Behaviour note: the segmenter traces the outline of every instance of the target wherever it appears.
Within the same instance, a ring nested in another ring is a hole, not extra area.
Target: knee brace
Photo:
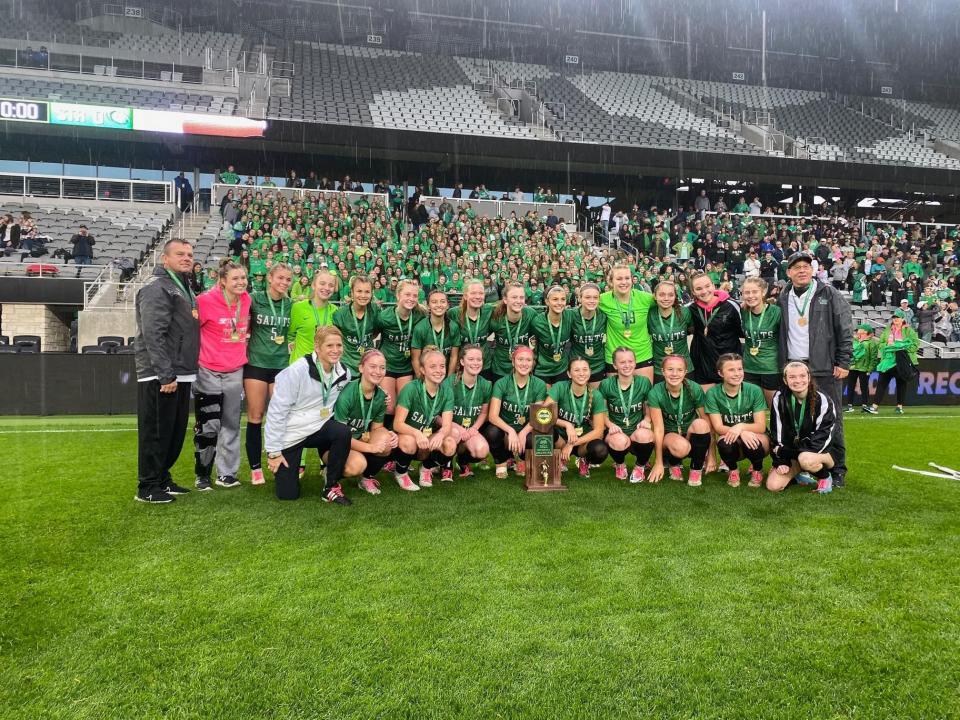
[[[195,471],[198,476],[208,477],[214,460],[221,420],[223,394],[207,394],[197,392],[195,398],[195,419],[194,434],[195,456]]]

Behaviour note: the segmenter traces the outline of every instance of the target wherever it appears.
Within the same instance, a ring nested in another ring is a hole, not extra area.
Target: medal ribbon
[[[436,411],[439,400],[440,390],[439,385],[436,394],[433,399],[432,405],[429,405],[430,411],[428,415],[426,415],[426,426],[429,427],[436,416]],[[428,406],[428,401],[429,395],[427,391],[426,382],[422,382],[423,398],[423,404],[425,411]]]
[[[802,297],[804,298],[802,308],[797,305],[795,293],[791,293],[791,300],[795,309],[801,318],[804,318],[807,311],[809,302],[812,297],[812,292],[814,288],[814,283],[812,283]]]
[[[462,378],[460,382],[462,390],[462,395],[465,401],[465,414],[472,412],[474,398],[477,390],[478,380],[475,380],[475,384],[471,389],[469,399],[466,399],[466,393],[467,387]]]
[[[624,398],[623,390],[620,385],[619,378],[617,381],[617,388],[626,423],[629,424],[631,413],[632,400],[634,393],[636,383],[632,379],[629,392],[626,401]]]
[[[232,308],[227,298],[225,290],[221,287],[221,291],[228,313],[232,313],[231,321],[233,334],[238,334],[238,325],[240,317],[241,304],[239,296],[237,299],[235,312]]]
[[[749,311],[749,318],[751,321],[748,325],[749,338],[754,346],[759,349],[761,346],[761,342],[759,338],[759,333],[762,329],[763,319],[769,305],[764,302],[764,308],[754,326],[750,327],[756,317],[756,313]]]
[[[353,310],[351,305],[351,317],[352,317],[358,344],[363,346],[366,334],[365,332],[368,318],[368,313],[365,309],[363,321],[362,329]]]
[[[315,321],[317,327],[321,327],[321,321],[318,309],[315,304],[311,301],[310,305]],[[329,323],[329,318],[331,306],[327,303],[324,307],[324,324]]]
[[[438,340],[436,331],[433,327],[432,318],[430,321],[430,326],[435,344],[442,353],[444,349],[443,344],[446,328],[446,323],[443,324],[440,332],[439,341]]]
[[[178,273],[176,273],[166,268],[166,271],[170,278],[179,289],[183,292],[186,299],[190,302],[193,309],[197,308],[196,298],[192,290],[184,284]]]
[[[373,401],[376,396],[376,387],[374,387],[373,395],[367,408],[364,407],[365,399],[362,382],[358,384],[358,392],[362,423],[362,432],[366,432],[369,427],[371,420]]]
[[[663,316],[659,311],[657,314],[658,315],[661,334],[665,335],[666,342],[670,343],[672,341],[672,337],[676,313],[675,310],[671,310],[669,330],[664,327]]]
[[[682,435],[681,428],[684,401],[685,385],[682,384],[680,390],[680,394],[676,402],[677,433]],[[666,394],[672,398],[668,389]]]
[[[576,419],[574,423],[575,425],[579,426],[583,424],[585,420],[585,415],[587,399],[588,399],[589,387],[586,388],[581,400],[580,406],[578,411],[576,404],[576,397],[573,391],[573,384],[571,383],[570,393],[571,401],[574,411],[574,416]]]
[[[806,397],[800,404],[799,415],[796,411],[796,396],[791,395],[791,406],[793,413],[792,419],[795,431],[795,439],[799,439],[801,426],[803,421],[803,415],[806,404]]]
[[[518,412],[517,411],[518,416],[521,412],[520,408],[528,407],[527,399],[529,392],[530,384],[529,377],[526,385],[524,387],[524,393],[521,398],[519,387],[514,376],[513,383],[515,390],[515,398],[517,402]]]

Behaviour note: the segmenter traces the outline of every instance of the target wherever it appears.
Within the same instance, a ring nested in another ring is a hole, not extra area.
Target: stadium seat
[[[0,345],[0,354],[15,354],[19,353],[19,348],[16,346],[4,345]]]
[[[81,347],[81,354],[101,354],[105,355],[108,354],[107,350],[95,345],[89,345]]]
[[[124,346],[124,338],[120,336],[101,336],[97,338],[97,345],[110,352],[111,347],[115,352],[115,350]]]
[[[12,344],[19,348],[19,352],[26,353],[32,352],[39,353],[41,350],[41,337],[36,335],[19,335],[13,337]]]

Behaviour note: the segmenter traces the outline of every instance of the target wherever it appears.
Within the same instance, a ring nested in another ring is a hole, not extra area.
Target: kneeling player
[[[620,347],[614,351],[612,358],[616,374],[600,382],[599,390],[605,400],[607,407],[606,427],[607,431],[605,441],[614,463],[615,475],[618,480],[628,480],[626,457],[628,451],[634,454],[636,462],[629,476],[630,483],[642,483],[645,478],[645,466],[654,448],[654,439],[651,420],[644,412],[643,406],[652,386],[649,380],[643,375],[633,375],[636,362],[634,353],[630,348]]]

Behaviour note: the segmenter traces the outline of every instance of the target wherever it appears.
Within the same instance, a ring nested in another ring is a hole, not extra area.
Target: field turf
[[[278,503],[271,486],[242,488],[187,496],[166,507],[135,504],[136,444],[133,418],[0,418],[0,718],[766,718],[960,718],[960,482],[892,472],[891,463],[923,468],[929,460],[959,468],[960,409],[912,409],[904,417],[848,418],[849,488],[821,498],[794,487],[778,497],[764,490],[729,489],[716,474],[699,490],[676,484],[632,486],[615,481],[608,465],[562,494],[527,495],[516,479],[497,481],[489,474],[408,495],[389,481],[376,499],[348,486],[354,505],[347,509],[320,503],[318,482],[308,480],[300,502]],[[186,447],[174,479],[189,485],[193,457]]]

